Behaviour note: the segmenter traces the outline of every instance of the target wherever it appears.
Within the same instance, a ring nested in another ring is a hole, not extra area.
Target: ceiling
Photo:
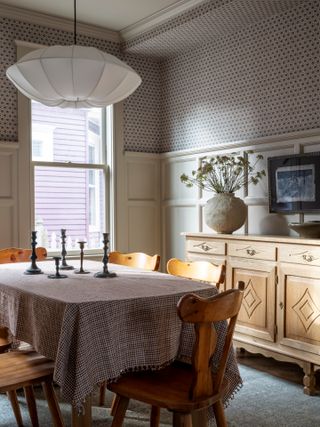
[[[137,23],[142,20],[171,10],[184,8],[184,10],[202,2],[198,0],[77,0],[77,21],[88,24],[96,25],[116,31],[120,31]],[[73,19],[73,0],[3,0],[1,3],[26,9],[32,11],[48,14],[69,19]]]

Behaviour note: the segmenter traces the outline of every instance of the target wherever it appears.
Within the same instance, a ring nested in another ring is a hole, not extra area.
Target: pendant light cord
[[[77,36],[76,32],[77,28],[76,17],[76,0],[74,0],[74,45],[78,44],[77,43]]]

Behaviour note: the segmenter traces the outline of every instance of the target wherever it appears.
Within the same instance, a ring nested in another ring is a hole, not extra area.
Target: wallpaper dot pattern
[[[309,129],[320,128],[320,33],[320,0],[272,0],[268,1],[256,0],[211,0],[154,30],[152,37],[148,34],[124,46],[124,51],[118,43],[79,35],[79,44],[91,45],[121,57],[141,75],[143,82],[136,92],[124,102],[124,136],[125,150],[145,152],[163,152],[214,146],[222,143],[262,137]],[[16,60],[15,39],[44,44],[70,44],[74,41],[71,33],[0,17],[0,141],[18,141],[17,91],[5,76],[5,69]],[[152,40],[161,50],[169,53],[169,58],[149,49],[148,58],[140,54]],[[186,42],[186,37],[197,39],[198,29],[209,36],[197,40],[197,47],[191,48]],[[212,9],[221,16],[220,27],[212,25]],[[161,36],[174,33],[175,42],[173,47],[172,38],[162,45]],[[133,54],[131,49],[140,44],[142,50]],[[262,10],[256,5],[260,3],[264,4]],[[258,24],[254,21],[264,17]]]
[[[199,48],[162,62],[161,66],[162,78],[162,121],[161,148],[163,152],[203,147],[209,147],[222,143],[244,140],[316,128],[320,126],[320,1],[309,1],[295,8],[274,16],[208,43]]]

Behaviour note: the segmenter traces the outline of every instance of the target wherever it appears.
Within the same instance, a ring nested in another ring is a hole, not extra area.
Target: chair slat
[[[144,253],[139,252],[131,253],[122,253],[114,251],[109,254],[109,262],[111,263],[123,265],[136,268],[141,268],[146,270],[155,271],[159,270],[160,262],[160,256],[158,255],[151,256]]]
[[[225,278],[225,266],[223,265],[217,266],[209,262],[205,261],[198,261],[190,262],[182,261],[176,258],[173,258],[168,261],[167,266],[167,273],[177,276],[206,282],[211,283],[217,286],[217,289],[224,282]]]

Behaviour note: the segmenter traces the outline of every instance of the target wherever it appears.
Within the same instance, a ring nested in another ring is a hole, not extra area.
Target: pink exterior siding
[[[49,237],[49,247],[51,246],[50,237],[53,232],[57,233],[57,241],[60,242],[60,228],[66,228],[68,236],[75,240],[88,236],[88,198],[87,171],[81,169],[36,167],[35,172],[35,209],[36,223],[42,222]],[[80,163],[87,161],[87,151],[86,142],[87,124],[86,111],[80,110],[74,110],[66,115],[63,109],[54,109],[54,116],[49,114],[50,110],[40,104],[33,104],[33,123],[47,124],[53,126],[53,161],[60,162],[66,162],[70,161]]]

